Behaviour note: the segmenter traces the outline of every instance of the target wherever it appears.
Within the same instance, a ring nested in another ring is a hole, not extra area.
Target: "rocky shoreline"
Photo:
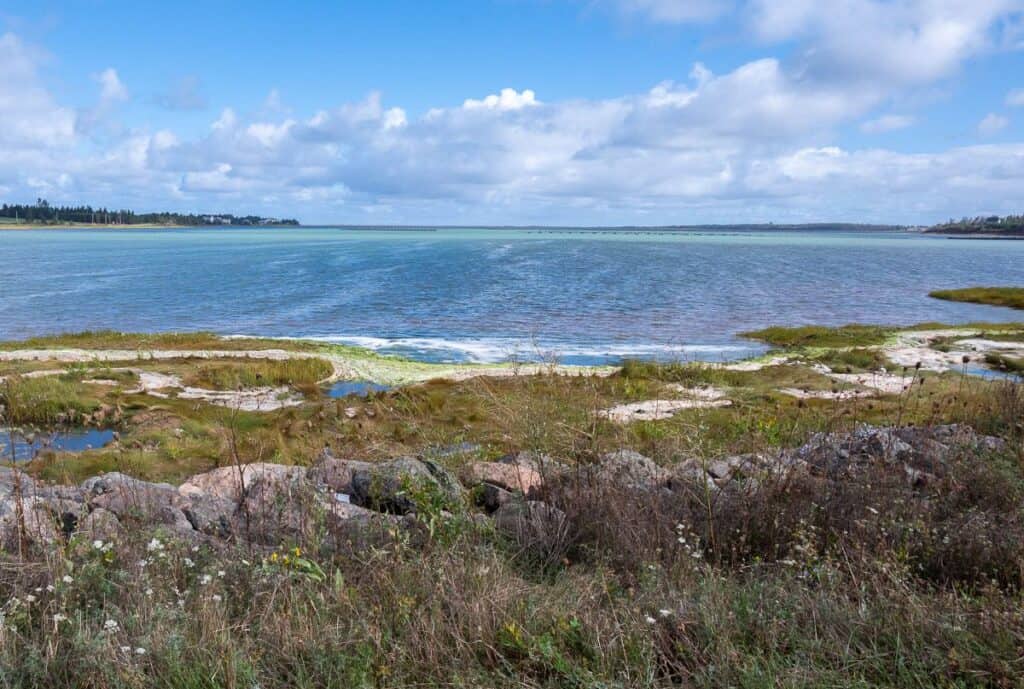
[[[493,516],[498,529],[517,539],[537,528],[536,520],[550,521],[565,518],[560,509],[545,501],[567,485],[596,485],[655,494],[697,490],[716,492],[747,491],[794,476],[836,481],[870,466],[882,466],[903,477],[909,486],[920,490],[942,477],[950,460],[961,452],[995,452],[1004,447],[1004,440],[978,434],[965,425],[928,427],[861,427],[851,433],[819,434],[800,447],[773,452],[686,460],[665,468],[631,449],[608,453],[587,464],[565,462],[525,451],[491,462],[467,460],[454,472],[429,455],[400,457],[379,462],[337,458],[326,452],[312,468],[264,463],[225,466],[192,476],[180,485],[146,482],[115,471],[87,479],[78,486],[51,485],[9,467],[0,468],[0,543],[11,552],[27,546],[50,546],[74,539],[116,541],[129,530],[159,528],[178,538],[209,543],[243,542],[268,548],[311,538],[318,528],[335,539],[351,537],[366,527],[412,526],[428,504],[447,517],[464,509]]]

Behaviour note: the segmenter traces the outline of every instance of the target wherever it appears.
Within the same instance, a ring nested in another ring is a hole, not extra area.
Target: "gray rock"
[[[178,490],[170,484],[145,482],[118,472],[112,472],[97,477],[93,477],[80,484],[85,499],[92,509],[103,508],[113,513],[121,520],[128,518],[148,520],[161,513],[164,508],[172,506],[178,496]]]
[[[83,517],[77,524],[77,532],[90,540],[117,541],[125,535],[125,529],[113,513],[103,508],[97,508]]]
[[[353,477],[357,471],[365,471],[372,468],[372,463],[355,460],[340,459],[326,454],[323,459],[308,472],[310,480],[328,487],[331,491],[351,495]]]
[[[514,500],[501,506],[493,515],[496,529],[522,545],[543,540],[551,540],[563,537],[568,528],[567,516],[563,511],[544,502],[534,501]]]
[[[636,488],[663,485],[669,481],[670,473],[656,464],[653,460],[632,450],[620,450],[602,456],[598,463],[589,472],[593,477],[603,481],[613,482],[623,486]]]
[[[436,492],[446,503],[455,504],[461,500],[462,490],[457,480],[453,475],[438,464],[429,460],[421,460],[411,457],[402,457],[385,462],[371,464],[368,468],[358,469],[353,473],[351,484],[352,503],[375,510],[399,514],[405,514],[416,510],[415,495],[419,492]]]

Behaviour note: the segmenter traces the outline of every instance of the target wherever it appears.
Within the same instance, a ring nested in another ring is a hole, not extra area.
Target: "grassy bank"
[[[236,461],[310,465],[329,447],[335,456],[374,461],[426,451],[456,473],[470,463],[528,449],[558,460],[576,477],[605,453],[626,448],[641,452],[663,468],[800,445],[820,432],[849,431],[862,424],[892,426],[967,423],[1003,443],[964,451],[924,486],[914,484],[901,466],[876,462],[848,475],[781,476],[719,490],[681,474],[667,491],[650,492],[619,482],[562,481],[545,487],[544,499],[567,515],[565,525],[521,539],[498,532],[473,501],[443,506],[416,492],[417,516],[338,534],[316,511],[304,516],[311,527],[274,550],[237,541],[198,543],[152,525],[129,529],[113,538],[80,537],[68,544],[0,552],[0,687],[165,687],[577,687],[1014,687],[1024,675],[1024,426],[1022,386],[910,369],[899,392],[861,399],[796,399],[780,389],[827,392],[851,388],[810,366],[825,363],[837,371],[877,372],[892,365],[875,345],[897,333],[871,325],[771,331],[762,336],[794,359],[749,371],[695,363],[628,362],[612,376],[527,375],[438,380],[337,401],[310,394],[303,405],[262,414],[133,392],[139,376],[109,363],[82,362],[61,375],[9,378],[0,386],[5,424],[47,424],[72,409],[86,415],[101,405],[117,410],[118,443],[78,454],[47,453],[24,467],[36,477],[69,484],[114,469],[146,479],[172,481]],[[180,359],[126,361],[134,369],[172,374],[192,383],[226,389],[266,384],[301,386],[321,378],[328,363],[318,357],[283,361],[189,359],[188,349],[225,349],[225,341],[208,334],[153,335],[90,333],[11,344],[2,348],[182,349]],[[719,389],[732,406],[687,409],[666,420],[613,423],[595,413],[618,403],[679,397],[681,389]],[[302,352],[430,372],[454,370],[306,343],[250,341],[244,349],[282,345]],[[50,362],[17,362],[29,374]],[[465,442],[462,452],[436,453]]]
[[[932,291],[929,296],[934,298],[951,301],[964,302],[1008,307],[1018,309],[1024,309],[1024,288],[1014,287],[973,287],[961,289]]]

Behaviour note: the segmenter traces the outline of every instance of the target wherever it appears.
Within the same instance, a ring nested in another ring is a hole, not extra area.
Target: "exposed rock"
[[[461,499],[461,487],[453,475],[435,462],[408,457],[401,457],[387,462],[373,463],[367,468],[355,470],[352,479],[352,499],[355,504],[377,510],[399,514],[405,514],[416,509],[414,494],[420,491],[436,492],[448,503],[458,503]]]
[[[226,499],[237,504],[255,482],[264,480],[279,481],[296,481],[304,479],[307,471],[305,467],[283,465],[267,463],[253,463],[220,467],[204,473],[193,476],[179,487],[178,492],[185,497],[196,494],[204,494]]]
[[[621,450],[603,455],[597,464],[589,468],[589,475],[599,480],[613,482],[630,487],[647,487],[666,483],[670,476],[669,472],[659,466],[651,459],[632,450]]]
[[[357,471],[368,470],[372,467],[372,463],[356,460],[338,459],[326,453],[324,458],[309,471],[309,478],[316,483],[329,487],[333,492],[351,495],[353,491],[352,486],[353,477]]]
[[[513,500],[501,506],[494,514],[495,526],[498,531],[511,538],[521,545],[557,538],[559,534],[564,534],[569,526],[566,514],[561,510],[544,502],[534,501]]]
[[[475,462],[467,467],[465,473],[465,482],[470,487],[482,484],[490,484],[512,492],[519,492],[529,496],[541,488],[543,481],[539,472],[529,466],[521,464],[486,462]]]
[[[20,497],[15,496],[7,498],[0,498],[0,548],[12,552],[17,552],[20,545],[46,545],[61,540],[61,533],[55,521],[52,513],[45,499],[36,496]]]
[[[642,421],[662,420],[670,418],[683,409],[708,408],[714,408],[731,406],[732,402],[726,399],[686,399],[684,400],[650,400],[619,405],[609,409],[599,411],[598,416],[617,423],[626,423],[634,421]]]
[[[507,503],[512,501],[516,498],[513,493],[501,487],[488,483],[484,483],[479,486],[480,494],[480,502],[485,509],[489,512],[494,512]]]
[[[96,508],[81,519],[77,525],[77,532],[92,540],[115,541],[120,540],[126,532],[115,514],[103,508]]]
[[[178,495],[177,489],[169,484],[142,481],[118,472],[112,472],[88,479],[80,485],[85,499],[91,508],[101,507],[115,514],[120,519],[130,518],[147,519],[160,514],[164,507],[172,507]]]

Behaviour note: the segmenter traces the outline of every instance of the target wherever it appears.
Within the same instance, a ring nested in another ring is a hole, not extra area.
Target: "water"
[[[18,433],[12,433],[7,429],[0,429],[0,461],[11,461],[11,444],[13,439],[15,461],[26,461],[32,459],[44,450],[79,452],[89,449],[104,447],[114,439],[114,431],[106,429],[77,429],[36,433],[29,437]]]
[[[799,231],[603,232],[515,230],[374,231],[339,228],[253,229],[203,229],[167,230],[0,231],[0,339],[107,327],[125,331],[212,330],[220,333],[322,338],[431,361],[491,361],[558,354],[566,363],[598,363],[628,356],[727,359],[760,352],[760,346],[737,337],[739,332],[771,325],[1000,321],[1024,319],[1011,309],[937,301],[926,296],[930,290],[978,285],[1024,285],[1024,241],[955,239],[898,232]]]
[[[374,392],[381,392],[389,390],[389,386],[379,384],[368,381],[339,381],[334,383],[328,388],[327,395],[331,398],[342,398],[351,395],[355,395],[361,397],[365,397]]]

